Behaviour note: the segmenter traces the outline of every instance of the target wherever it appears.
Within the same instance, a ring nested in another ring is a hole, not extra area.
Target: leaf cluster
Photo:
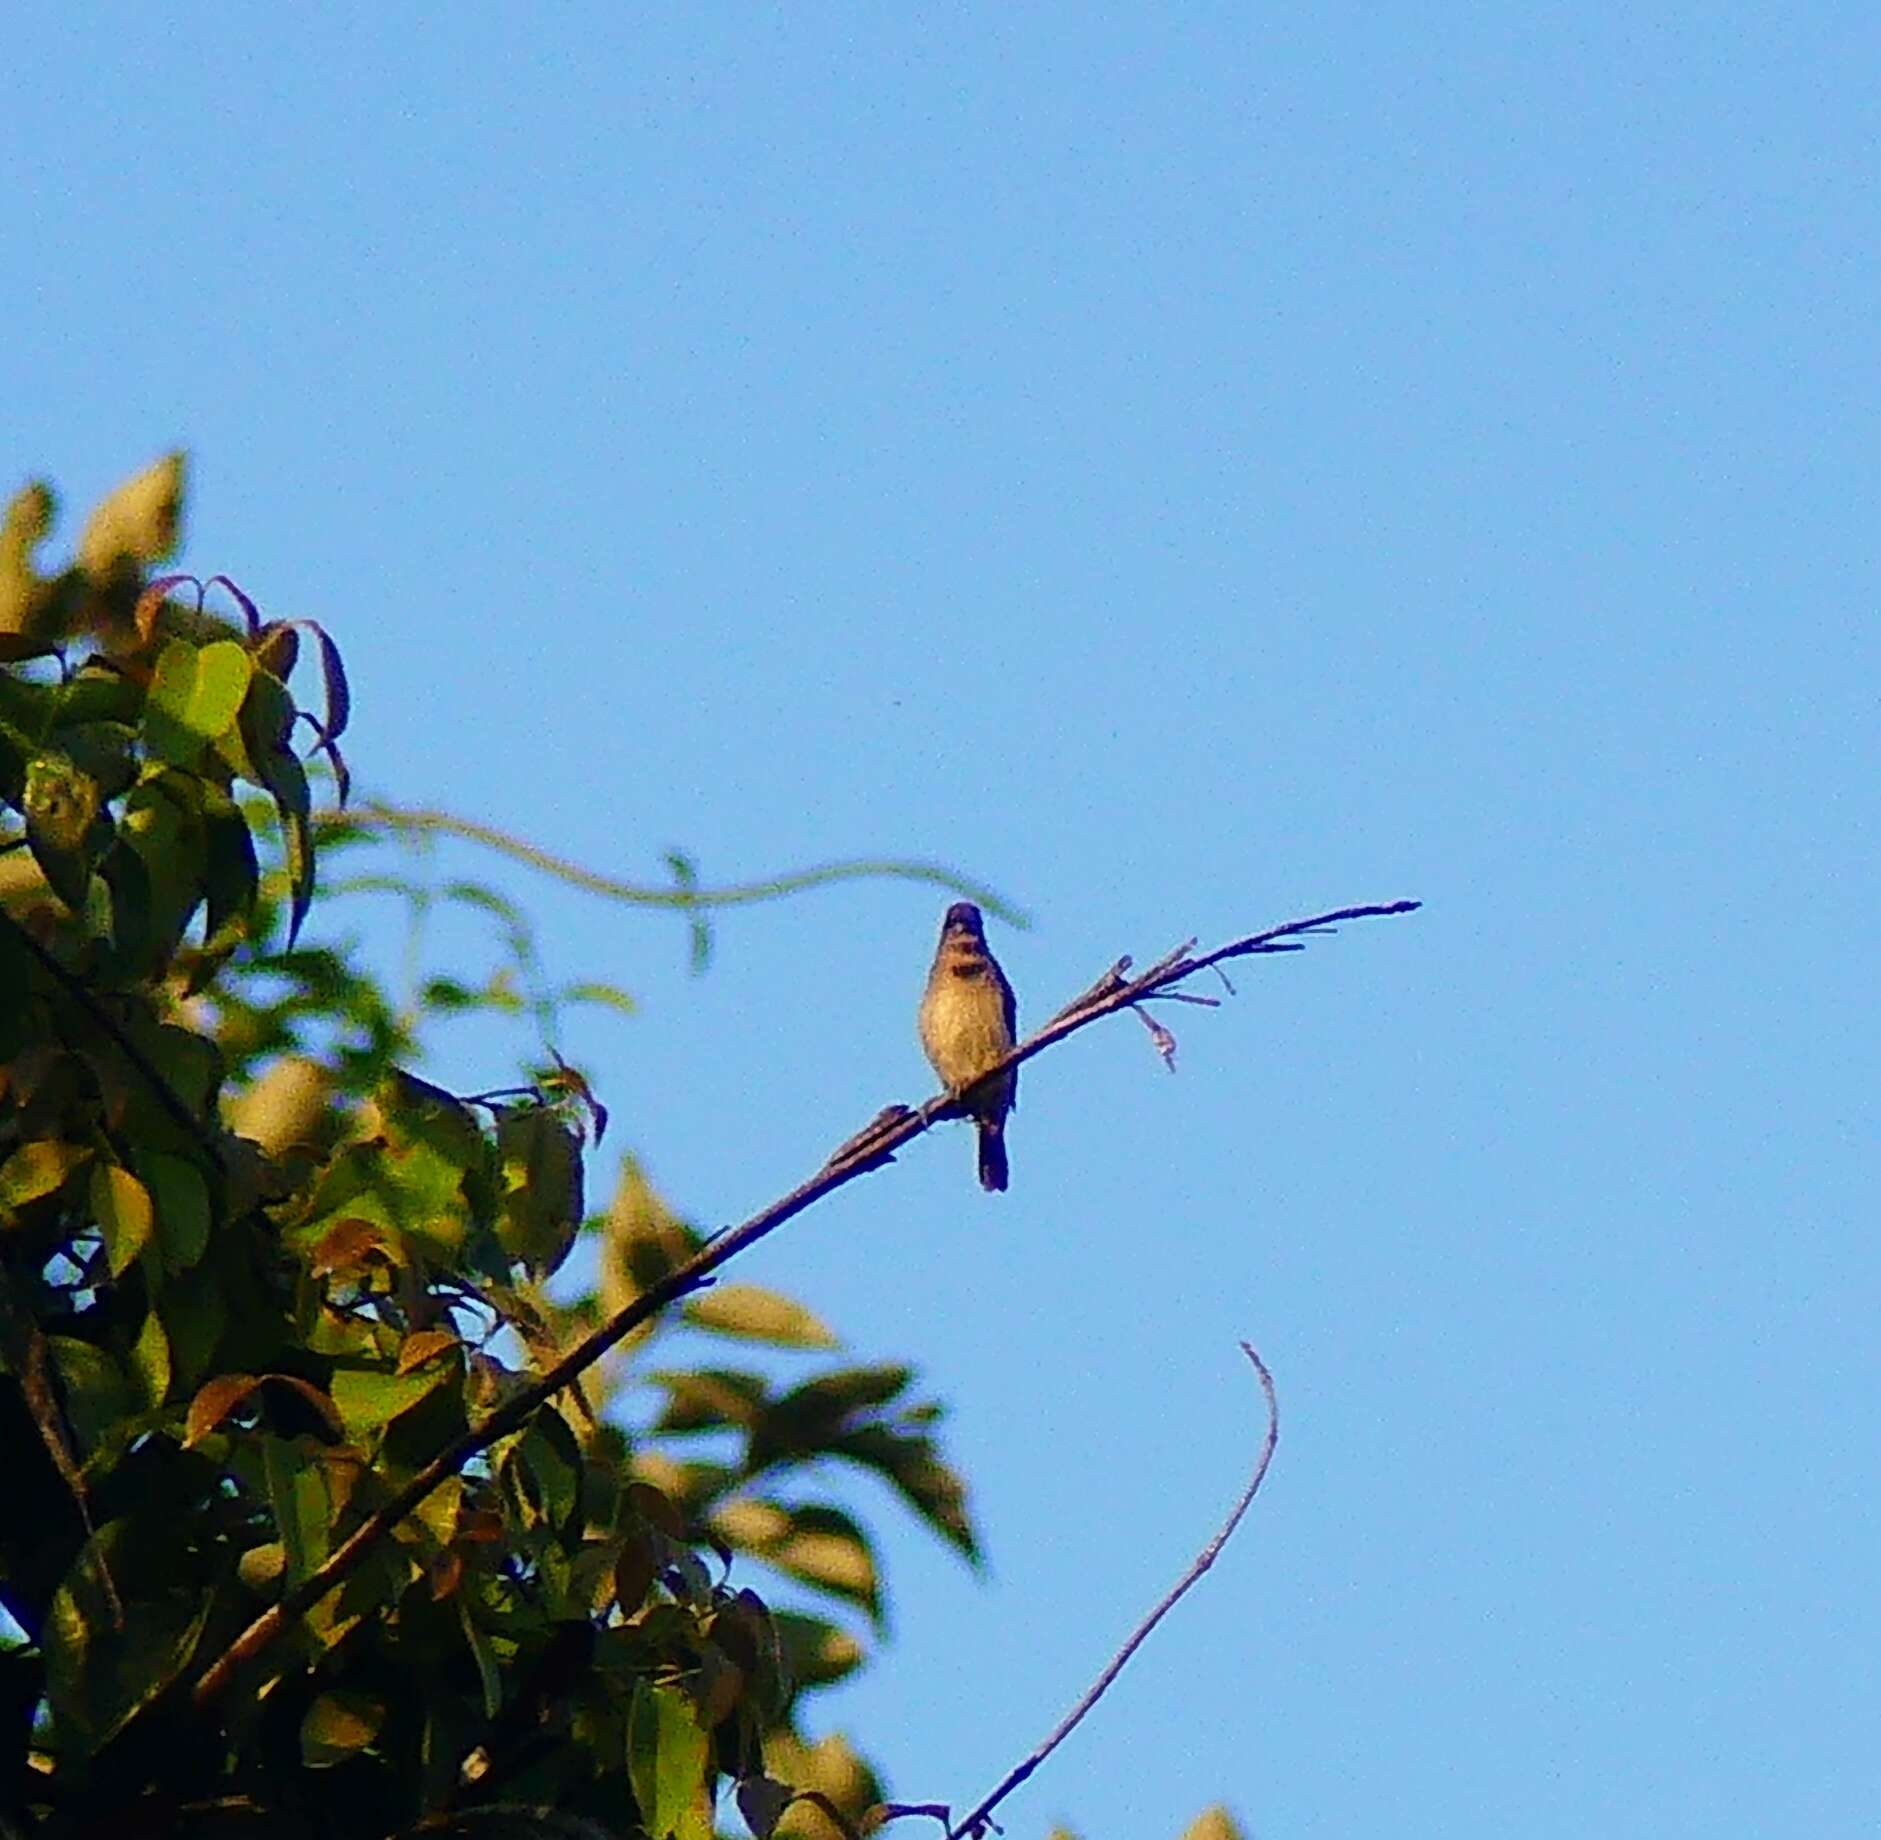
[[[628,1158],[611,1205],[588,1215],[585,1168],[608,1122],[582,1075],[556,1058],[521,1087],[464,1099],[407,1070],[424,1019],[516,986],[426,977],[418,1004],[397,1005],[345,947],[303,941],[322,855],[348,834],[314,822],[305,741],[344,790],[347,686],[336,646],[308,624],[267,620],[227,582],[238,618],[219,619],[179,577],[144,578],[174,541],[181,471],[165,463],[99,509],[66,570],[34,573],[51,499],[32,487],[9,510],[0,556],[0,1452],[0,1832],[387,1836],[419,1830],[710,1834],[724,1784],[756,1832],[838,1832],[881,1798],[870,1769],[839,1737],[811,1742],[798,1722],[804,1696],[852,1673],[865,1654],[844,1613],[884,1619],[875,1544],[828,1484],[845,1469],[877,1475],[963,1556],[977,1551],[963,1490],[901,1365],[775,1369],[833,1351],[836,1338],[798,1303],[730,1284],[692,1300],[683,1325],[656,1322],[431,1493],[347,1581],[252,1654],[243,1634],[433,1457],[702,1244]],[[780,1351],[769,1368],[653,1360],[676,1334]],[[300,708],[288,684],[305,634],[319,666],[319,713]],[[233,1655],[237,1688],[202,1704],[191,1689]]]

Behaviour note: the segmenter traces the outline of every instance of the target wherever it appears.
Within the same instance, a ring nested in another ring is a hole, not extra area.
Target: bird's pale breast
[[[1002,998],[996,985],[986,976],[957,976],[948,967],[938,976],[920,1015],[923,1045],[942,1080],[952,1087],[963,1085],[987,1068],[1013,1045],[1005,1022]]]

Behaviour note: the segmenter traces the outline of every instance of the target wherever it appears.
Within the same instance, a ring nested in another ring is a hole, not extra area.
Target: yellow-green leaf
[[[825,1620],[790,1611],[774,1611],[772,1619],[783,1656],[783,1672],[799,1687],[813,1687],[832,1683],[852,1673],[863,1661],[866,1653],[857,1638],[848,1631]]]
[[[374,1742],[383,1724],[386,1708],[382,1702],[355,1691],[340,1690],[322,1694],[310,1705],[302,1721],[300,1736],[303,1761],[309,1768],[321,1768],[344,1762]]]
[[[199,648],[186,640],[172,639],[163,646],[155,665],[143,724],[150,748],[157,757],[181,768],[193,764],[205,748],[234,731],[255,670],[247,649],[232,640],[217,641]]]
[[[629,1775],[644,1830],[665,1840],[711,1840],[711,1805],[708,1734],[699,1726],[691,1700],[682,1693],[642,1681],[635,1689],[628,1722]]]
[[[838,1510],[815,1506],[793,1507],[754,1497],[743,1497],[721,1504],[711,1515],[711,1525],[731,1545],[761,1558],[782,1572],[858,1604],[877,1616],[880,1610],[878,1580],[871,1547],[855,1521]]]
[[[840,1345],[837,1337],[811,1310],[781,1293],[754,1284],[732,1283],[716,1287],[686,1303],[684,1315],[696,1326],[724,1334],[786,1347],[834,1348]]]
[[[22,1145],[0,1164],[0,1210],[12,1210],[53,1193],[93,1154],[87,1146],[48,1139]]]
[[[337,1368],[332,1376],[331,1394],[348,1434],[356,1440],[365,1434],[383,1429],[393,1418],[413,1406],[450,1377],[443,1371],[396,1375],[377,1370]]]
[[[22,806],[30,850],[46,881],[74,913],[84,913],[87,901],[100,800],[98,782],[62,753],[44,753],[31,760],[26,767]]]
[[[150,1194],[133,1173],[118,1164],[95,1164],[90,1179],[90,1202],[102,1234],[111,1277],[120,1278],[150,1242],[154,1226],[154,1209]]]
[[[146,1405],[152,1408],[162,1405],[168,1393],[172,1370],[172,1360],[168,1338],[160,1318],[155,1310],[148,1310],[130,1355],[130,1372],[141,1389]]]

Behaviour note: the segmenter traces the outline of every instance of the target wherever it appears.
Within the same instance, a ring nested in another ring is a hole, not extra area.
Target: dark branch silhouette
[[[839,1148],[811,1178],[739,1225],[716,1234],[698,1253],[592,1332],[528,1386],[442,1450],[329,1554],[322,1563],[254,1621],[196,1677],[190,1696],[200,1712],[227,1691],[238,1672],[358,1569],[376,1544],[467,1462],[525,1424],[531,1415],[639,1326],[667,1306],[706,1285],[728,1261],[837,1188],[891,1161],[895,1152],[941,1120],[961,1116],[972,1087],[959,1095],[937,1095],[917,1109],[892,1104]],[[1352,907],[1293,921],[1230,943],[1198,958],[1189,941],[1133,980],[1127,977],[1130,961],[1122,958],[1095,985],[983,1075],[980,1084],[1036,1055],[1082,1027],[1157,995],[1196,973],[1231,958],[1299,950],[1301,939],[1348,920],[1408,913],[1421,905],[1413,900]]]
[[[8,914],[0,913],[0,918],[65,992],[110,1038],[176,1125],[199,1145],[217,1169],[225,1168],[222,1152],[209,1122],[194,1114],[86,984],[76,976],[27,927]]]

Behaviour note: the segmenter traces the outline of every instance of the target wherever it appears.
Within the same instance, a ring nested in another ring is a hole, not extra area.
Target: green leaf
[[[307,1453],[297,1441],[267,1435],[263,1440],[264,1462],[270,1500],[285,1555],[285,1577],[290,1587],[302,1581],[326,1558],[330,1545],[330,1500],[324,1466],[307,1460]]]
[[[694,976],[701,974],[709,965],[713,944],[710,922],[705,912],[695,907],[687,910],[690,951],[690,968]],[[698,887],[697,867],[687,853],[670,848],[665,854],[665,860],[674,877],[676,889],[684,895],[696,894]]]
[[[457,1601],[459,1620],[476,1666],[481,1686],[485,1717],[494,1719],[502,1707],[501,1677],[490,1638],[476,1620],[466,1594],[459,1594]]]
[[[214,1116],[214,1103],[223,1075],[222,1057],[214,1041],[192,1029],[172,1024],[162,1024],[141,1034],[139,1044],[165,1083],[193,1117],[206,1120]]]
[[[648,1834],[670,1840],[711,1840],[711,1780],[709,1770],[710,1736],[699,1727],[691,1700],[680,1692],[642,1680],[635,1687],[628,1722],[628,1769],[641,1823]]]
[[[424,1009],[445,1014],[458,1014],[485,1006],[483,993],[470,988],[457,978],[438,976],[427,980],[420,991],[418,1000]]]
[[[869,1411],[887,1403],[904,1391],[912,1379],[912,1369],[897,1364],[880,1364],[828,1373],[793,1390],[775,1403],[753,1435],[750,1461],[756,1467],[818,1453]]]
[[[92,1213],[98,1217],[98,1228],[105,1238],[105,1258],[113,1277],[124,1277],[141,1251],[150,1244],[150,1234],[156,1225],[156,1209],[151,1203],[149,1189],[120,1163],[99,1163],[92,1168]]]
[[[266,757],[287,748],[295,709],[285,682],[251,657],[251,679],[235,728],[224,732],[216,741],[216,751],[231,771],[266,792],[267,788],[261,763]]]
[[[192,767],[205,750],[234,729],[255,669],[246,648],[233,641],[217,641],[199,648],[182,639],[171,639],[162,647],[154,669],[145,711],[144,732],[149,751],[158,759],[177,767]]]
[[[122,794],[135,780],[138,768],[134,753],[135,729],[128,723],[112,721],[71,722],[63,718],[53,732],[53,739],[77,768],[95,781],[102,799],[109,800]]]
[[[22,1145],[0,1164],[0,1211],[11,1211],[56,1192],[93,1153],[87,1146],[48,1139]]]
[[[727,1283],[716,1287],[686,1303],[684,1314],[695,1326],[723,1334],[785,1347],[834,1348],[840,1344],[833,1332],[805,1306],[778,1292],[751,1284]]]
[[[141,1392],[144,1404],[152,1410],[162,1405],[169,1391],[172,1372],[171,1350],[163,1324],[156,1310],[147,1310],[130,1355],[130,1371]]]
[[[193,1267],[207,1250],[211,1228],[210,1196],[204,1177],[193,1163],[180,1156],[151,1152],[142,1159],[146,1182],[155,1206],[158,1239],[166,1269],[179,1272]]]
[[[504,1251],[537,1279],[551,1275],[568,1255],[585,1213],[581,1137],[548,1108],[532,1106],[504,1109],[497,1118],[496,1139],[500,1173],[500,1196],[496,1235]]]
[[[799,1688],[826,1686],[850,1675],[865,1659],[865,1650],[851,1633],[825,1620],[790,1611],[771,1611],[782,1653],[784,1673]]]
[[[570,1527],[580,1503],[583,1467],[579,1443],[556,1407],[546,1404],[534,1414],[516,1449],[516,1459],[525,1469],[531,1486],[529,1491],[550,1526],[559,1532]]]
[[[665,1433],[686,1433],[734,1425],[747,1428],[760,1420],[768,1391],[764,1378],[751,1372],[716,1369],[661,1370],[648,1376],[666,1389],[669,1399],[654,1428]]]
[[[791,1507],[771,1500],[746,1495],[718,1505],[710,1517],[710,1525],[733,1547],[752,1554],[780,1571],[858,1605],[879,1621],[881,1610],[878,1579],[871,1545],[855,1521],[841,1511],[822,1506]]]
[[[82,916],[86,910],[92,865],[110,831],[98,823],[101,807],[98,783],[63,754],[43,753],[27,763],[22,804],[30,850],[48,884],[73,913]]]
[[[228,1322],[228,1311],[215,1261],[209,1261],[188,1272],[165,1280],[160,1301],[160,1312],[170,1345],[175,1382],[185,1387],[196,1387],[206,1373],[210,1372]]]
[[[93,724],[108,724],[127,730],[135,730],[145,703],[145,693],[134,679],[104,660],[94,659],[81,668],[63,687],[59,697],[56,724],[63,730]]]
[[[401,1375],[377,1369],[335,1367],[330,1384],[331,1397],[351,1440],[363,1442],[421,1401],[452,1377],[442,1369]]]
[[[150,875],[143,856],[121,836],[101,857],[97,870],[109,894],[108,934],[119,965],[144,974],[155,968],[151,948],[153,941],[153,905]]]
[[[145,886],[134,894],[147,939],[118,937],[120,950],[133,954],[146,943],[155,967],[167,966],[200,899],[205,866],[206,841],[201,812],[202,782],[173,768],[149,768],[126,797],[119,822],[119,837],[143,866]],[[114,850],[106,865],[124,853]]]
[[[470,1189],[482,1179],[488,1159],[487,1143],[473,1114],[447,1092],[396,1069],[392,1078],[378,1088],[373,1099],[382,1135],[347,1147],[330,1161],[309,1204],[305,1220],[294,1236],[311,1249],[345,1220],[358,1219],[386,1229],[389,1250],[407,1234],[445,1258],[460,1258],[471,1219]]]
[[[486,1143],[474,1111],[448,1091],[400,1068],[394,1068],[388,1080],[373,1094],[384,1124],[388,1142],[399,1152],[422,1146],[460,1175],[480,1162]]]
[[[74,1336],[51,1335],[45,1340],[61,1385],[65,1411],[81,1447],[88,1450],[100,1442],[133,1410],[134,1401],[123,1372],[110,1354],[93,1343]]]
[[[972,1561],[979,1558],[977,1541],[966,1506],[966,1487],[960,1476],[941,1460],[929,1436],[878,1423],[857,1426],[832,1439],[826,1449],[881,1473],[929,1524]]]
[[[384,1702],[356,1691],[342,1689],[322,1694],[307,1708],[300,1729],[302,1761],[310,1768],[323,1768],[348,1761],[375,1741],[387,1715]]]
[[[232,950],[251,935],[259,891],[259,866],[252,833],[235,802],[219,790],[205,786],[203,801],[203,884],[206,902],[201,963],[192,975],[190,995],[202,987]]]
[[[96,1750],[180,1675],[193,1657],[214,1600],[195,1601],[181,1589],[154,1588],[119,1595],[109,1580],[138,1565],[137,1542],[145,1530],[136,1518],[113,1520],[83,1546],[49,1605],[44,1632],[48,1690],[62,1746],[81,1758]]]
[[[291,949],[309,908],[314,884],[314,855],[310,792],[304,768],[287,743],[294,716],[294,705],[285,685],[270,673],[254,668],[236,728],[223,736],[217,747],[236,770],[269,794],[274,801],[280,825],[291,894],[290,924],[287,943]]]
[[[631,994],[619,987],[609,983],[594,981],[584,981],[566,986],[560,993],[560,1001],[572,1004],[578,1003],[610,1008],[624,1015],[637,1014],[638,1006]]]

